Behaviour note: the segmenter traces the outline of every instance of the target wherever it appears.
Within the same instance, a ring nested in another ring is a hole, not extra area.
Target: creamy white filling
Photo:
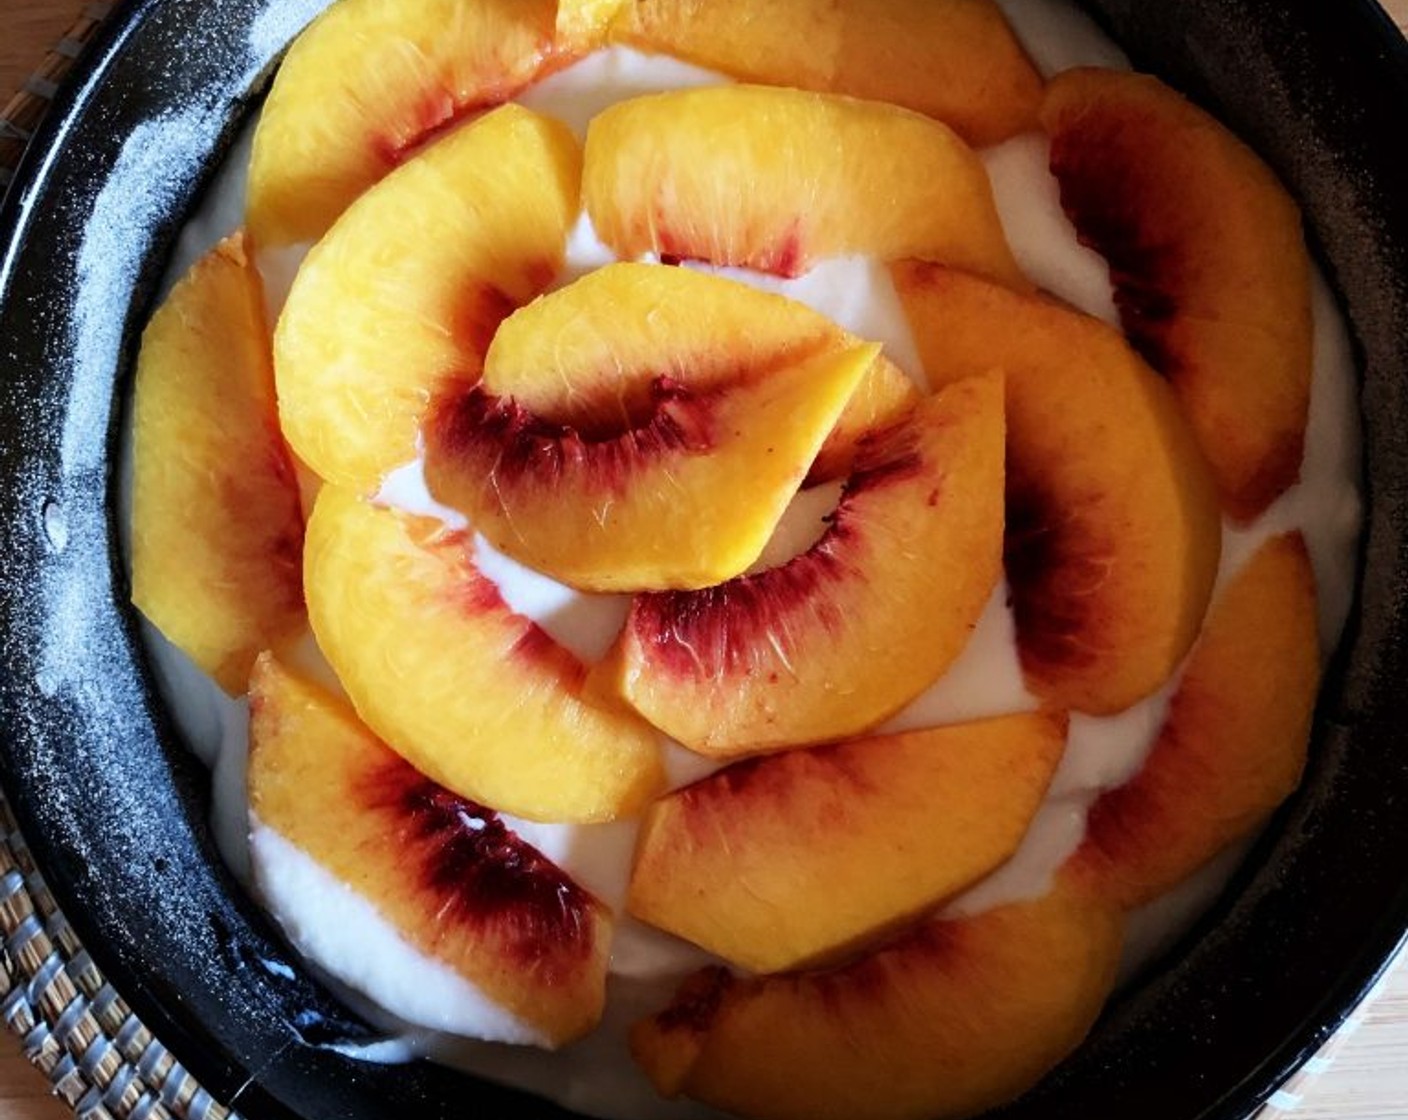
[[[293,945],[338,980],[359,991],[396,1016],[441,1032],[476,1035],[486,1040],[543,1046],[548,1044],[542,1033],[511,1015],[457,971],[417,950],[363,897],[274,830],[264,826],[251,814],[249,821],[249,845],[254,889]]]
[[[251,848],[243,777],[247,740],[247,707],[229,699],[147,626],[158,677],[180,726],[215,774],[215,823],[222,854],[247,882],[252,850],[265,900],[299,949],[329,974],[403,1018],[460,1034],[507,1039],[523,1027],[488,1002],[449,983],[465,981],[415,951],[346,888],[269,829],[256,826]],[[680,977],[710,958],[700,950],[618,914],[606,1021],[590,1038],[551,1056],[410,1029],[371,1010],[400,1043],[356,1052],[369,1060],[394,1060],[422,1054],[548,1095],[570,1108],[623,1117],[707,1115],[707,1110],[659,1101],[627,1058],[623,1036],[629,1022],[664,1005]],[[1303,480],[1250,529],[1225,528],[1222,582],[1268,535],[1298,526],[1307,536],[1320,590],[1320,634],[1327,652],[1337,642],[1352,596],[1360,513],[1355,376],[1346,330],[1322,277],[1315,282],[1315,374]],[[1155,696],[1114,718],[1073,717],[1067,750],[1048,797],[1015,857],[948,909],[966,915],[1044,891],[1052,872],[1080,842],[1092,799],[1137,772],[1158,730],[1177,678]],[[1047,168],[1047,141],[1029,134],[982,153],[1015,258],[1037,283],[1106,321],[1117,322],[1105,261],[1076,242]],[[1032,708],[1019,668],[1005,586],[998,587],[962,657],[941,680],[885,725],[884,730],[928,726]],[[922,365],[885,269],[864,258],[827,261],[792,282],[735,269],[711,271],[805,302],[860,336],[883,342],[888,356],[922,384]],[[695,67],[618,48],[599,53],[547,80],[520,101],[564,120],[580,137],[591,115],[620,100],[646,92],[724,80]],[[480,539],[477,559],[513,606],[583,658],[598,657],[621,624],[626,597],[580,595],[494,551]],[[619,912],[635,833],[635,822],[588,827],[508,822],[513,828]],[[998,0],[1044,74],[1078,64],[1127,65],[1123,55],[1067,0]],[[1242,854],[1239,847],[1133,918],[1125,973],[1166,948],[1220,889]],[[247,133],[182,236],[170,270],[171,281],[242,220]],[[780,564],[815,541],[837,496],[834,488],[800,496],[759,566]],[[380,501],[461,525],[464,519],[430,501],[418,463],[388,477]],[[614,259],[583,218],[572,236],[559,286]],[[307,246],[298,246],[260,257],[273,321]],[[714,764],[671,744],[666,756],[672,782],[678,786],[713,770]],[[297,660],[336,687],[335,679],[310,640]],[[456,994],[452,1009],[423,994],[433,989]]]

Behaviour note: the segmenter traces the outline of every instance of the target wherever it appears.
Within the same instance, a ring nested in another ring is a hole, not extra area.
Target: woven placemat
[[[7,803],[0,793],[0,995],[0,1015],[19,1038],[24,1055],[49,1079],[55,1093],[83,1120],[227,1120],[235,1115],[215,1101],[138,1019],[92,961],[55,902],[33,862]],[[109,12],[111,4],[89,4],[80,16],[0,113],[0,195],[8,187],[31,135],[48,109],[64,77]]]
[[[4,796],[0,793],[0,1008],[7,1026],[19,1037],[25,1056],[50,1080],[55,1092],[84,1120],[239,1120],[238,1116],[212,1098],[131,1011],[94,964],[50,894],[29,853]],[[59,85],[110,10],[111,4],[91,3],[0,113],[0,195],[8,187],[28,140],[47,111]],[[1337,1033],[1257,1114],[1256,1120],[1292,1118],[1309,1084],[1330,1064],[1336,1051],[1358,1029],[1372,1000],[1372,993]]]
[[[109,3],[94,3],[86,6],[83,12],[65,35],[49,52],[38,67],[0,112],[0,194],[8,187],[20,158],[33,131],[45,114],[59,84],[111,9]]]

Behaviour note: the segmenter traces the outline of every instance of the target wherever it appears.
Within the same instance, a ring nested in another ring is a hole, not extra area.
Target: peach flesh
[[[637,1024],[631,1039],[633,1055],[665,1096],[683,1095],[760,1120],[932,1120],[972,1116],[1022,1093],[1078,1044],[1094,1021],[1113,984],[1124,924],[1118,909],[1059,886],[1039,899],[1001,906],[973,918],[925,921],[882,947],[834,969],[743,978],[714,968],[686,979],[675,1001],[662,1012]]]
[[[755,561],[861,381],[874,365],[880,348],[872,344],[829,350],[767,370],[744,368],[728,382],[697,387],[662,377],[641,386],[651,400],[650,416],[635,421],[625,400],[626,423],[593,421],[586,432],[533,415],[510,398],[494,397],[479,387],[435,401],[424,435],[426,481],[438,501],[464,512],[495,547],[544,574],[581,589],[603,591],[707,587],[738,575]]]
[[[310,620],[319,644],[363,721],[389,746],[438,783],[474,801],[535,821],[595,823],[632,815],[656,794],[661,778],[656,736],[643,722],[618,708],[597,704],[581,695],[584,665],[529,620],[510,611],[496,585],[477,571],[467,534],[448,531],[431,521],[377,508],[334,486],[321,490],[308,530],[304,562]]]
[[[1000,574],[1003,422],[1001,377],[968,378],[922,401],[905,420],[860,442],[857,463],[825,533],[808,551],[773,569],[693,591],[638,594],[616,648],[596,672],[596,679],[689,749],[721,758],[843,738],[876,725],[921,693],[959,655]]]
[[[669,378],[657,378],[649,388],[649,403],[624,434],[608,425],[597,431],[590,423],[577,426],[556,423],[531,413],[511,398],[495,397],[477,385],[463,393],[443,396],[429,417],[427,442],[447,461],[483,461],[492,456],[495,474],[508,480],[529,479],[548,487],[566,471],[579,466],[592,486],[619,493],[629,485],[637,459],[678,451],[701,455],[713,449],[716,435],[710,422],[709,402],[716,393],[697,394]]]
[[[215,678],[231,697],[245,692],[251,667],[260,650],[286,642],[305,626],[301,565],[303,528],[293,463],[277,428],[272,365],[260,281],[248,255],[248,236],[240,232],[222,241],[182,276],[144,331],[133,390],[132,601],[159,630]]]
[[[1094,715],[1112,715],[1150,695],[1171,675],[1196,636],[1217,570],[1222,537],[1219,510],[1210,470],[1171,388],[1139,359],[1118,331],[1049,297],[1014,293],[962,271],[908,260],[893,270],[931,380],[939,384],[998,364],[1006,371],[1008,429],[1005,564],[1011,584],[1020,651],[1029,686],[1048,703]]]
[[[1257,517],[1298,478],[1304,447],[1313,359],[1310,272],[1299,209],[1266,164],[1216,120],[1151,76],[1088,68],[1063,73],[1049,86],[1041,122],[1052,137],[1050,167],[1059,182],[1061,201],[1081,240],[1107,258],[1122,323],[1135,349],[1173,385],[1215,473],[1224,508],[1239,522]]]
[[[1319,674],[1314,575],[1301,534],[1291,533],[1268,539],[1216,598],[1200,638],[1191,652],[1161,731],[1142,769],[1127,782],[1103,794],[1091,807],[1083,846],[1064,873],[1090,884],[1098,893],[1128,908],[1151,902],[1260,825],[1298,785],[1304,765]]]
[[[890,105],[773,87],[736,85],[658,94],[617,105],[592,121],[584,149],[582,188],[584,205],[603,241],[624,258],[651,252],[669,261],[696,260],[797,278],[820,259],[866,253],[885,261],[914,256],[965,266],[1020,289],[1030,286],[1013,259],[994,206],[990,183],[977,156],[943,124]]]
[[[509,100],[538,77],[563,64],[574,49],[554,36],[554,0],[423,0],[412,6],[393,0],[343,0],[328,7],[293,44],[274,81],[255,139],[249,184],[249,223],[259,243],[268,248],[317,241],[359,195],[451,128]]]
[[[814,90],[891,103],[944,121],[975,147],[996,143],[1034,125],[1042,83],[998,8],[991,0],[764,0],[731,0],[719,4],[692,0],[639,0],[622,7],[610,30],[610,38],[683,57],[750,82]]]
[[[402,759],[360,722],[345,701],[265,654],[260,658],[251,681],[248,787],[251,821],[272,832],[372,909],[371,914],[394,929],[405,948],[453,971],[472,986],[460,995],[499,1004],[543,1043],[558,1043],[588,1032],[599,1019],[612,923],[608,908],[490,810],[435,783]],[[252,865],[258,883],[283,900],[278,915],[296,940],[309,933],[307,914],[321,905],[338,906],[342,900],[290,898],[281,865],[261,859]],[[421,1007],[413,1021],[434,1024],[433,1002],[409,992],[394,995],[409,1008]],[[338,973],[362,990],[379,983],[374,969],[342,968]]]
[[[592,952],[590,915],[595,901],[563,871],[505,827],[497,813],[444,789],[389,751],[384,766],[365,775],[359,784],[367,808],[396,822],[398,843],[421,854],[419,865],[407,868],[438,901],[437,922],[455,922],[472,926],[499,925],[507,932],[513,960],[551,983],[558,977],[552,970],[570,959],[586,960]]]
[[[398,168],[357,199],[309,253],[297,272],[275,330],[274,343],[280,424],[292,448],[319,477],[365,494],[374,493],[387,473],[416,458],[418,436],[429,396],[446,384],[474,383],[480,375],[485,345],[506,313],[538,295],[558,272],[567,233],[578,212],[579,146],[565,126],[515,105],[506,105],[464,127]]]
[[[662,669],[680,676],[724,678],[750,669],[756,644],[774,634],[788,631],[784,623],[789,614],[805,604],[815,607],[824,630],[834,638],[844,629],[844,613],[826,599],[825,589],[843,579],[847,569],[841,554],[855,532],[847,507],[866,494],[878,492],[911,476],[919,464],[912,458],[904,458],[853,473],[845,485],[840,502],[825,535],[804,554],[783,565],[713,587],[691,592],[666,592],[637,596],[628,625],[651,637],[653,658]]]
[[[1038,713],[849,741],[744,760],[658,800],[646,814],[633,863],[628,899],[629,913],[752,971],[769,973],[843,959],[941,907],[1011,858],[1027,831],[1066,747],[1065,717]]]

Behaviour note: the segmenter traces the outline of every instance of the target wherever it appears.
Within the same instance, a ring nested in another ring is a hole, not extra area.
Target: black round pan
[[[386,1067],[347,1060],[330,1047],[366,1031],[314,983],[222,868],[207,830],[208,779],[182,746],[156,696],[138,641],[116,544],[113,462],[135,344],[174,235],[308,5],[296,0],[135,0],[114,16],[36,138],[0,215],[4,258],[0,273],[0,644],[0,778],[52,888],[95,959],[142,1018],[209,1090],[251,1117],[565,1116],[537,1100],[425,1064]],[[1135,0],[1094,0],[1091,6],[1137,61],[1210,106],[1270,159],[1302,201],[1319,253],[1350,317],[1362,368],[1368,515],[1360,596],[1320,701],[1310,773],[1224,898],[1168,960],[1112,1006],[1086,1045],[1031,1095],[1001,1113],[1011,1120],[1138,1115],[1148,1120],[1244,1117],[1337,1026],[1374,978],[1408,929],[1408,742],[1408,330],[1408,47],[1370,0],[1193,0],[1153,5]]]

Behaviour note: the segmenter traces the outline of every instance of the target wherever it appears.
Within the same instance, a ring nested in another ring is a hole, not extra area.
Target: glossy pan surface
[[[174,237],[236,128],[254,107],[278,53],[313,7],[305,0],[134,0],[115,15],[38,135],[0,214],[0,775],[51,888],[96,960],[134,1009],[212,1094],[252,1117],[346,1118],[568,1115],[537,1100],[430,1065],[380,1066],[350,1061],[334,1048],[367,1033],[302,970],[221,866],[208,831],[208,777],[181,744],[157,696],[139,644],[116,545],[114,464],[137,338]],[[1408,165],[1401,140],[1408,115],[1408,46],[1368,0],[1192,0],[1155,6],[1135,0],[1095,0],[1090,6],[1136,61],[1204,102],[1265,154],[1300,198],[1328,275],[1344,301],[1362,370],[1368,514],[1360,595],[1322,696],[1308,778],[1221,902],[1167,962],[1113,1004],[1085,1047],[1032,1094],[1001,1113],[1011,1120],[1132,1115],[1158,1120],[1244,1117],[1335,1028],[1408,929],[1408,517]]]

